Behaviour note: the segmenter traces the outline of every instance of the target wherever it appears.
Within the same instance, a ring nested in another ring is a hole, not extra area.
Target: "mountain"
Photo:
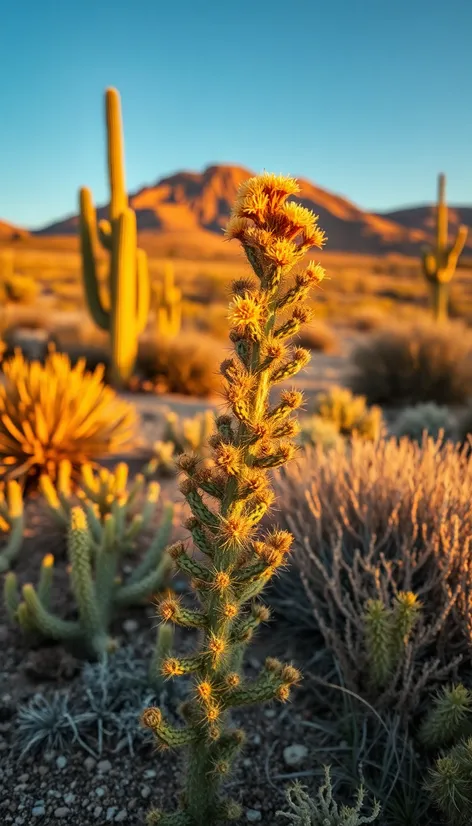
[[[399,224],[407,229],[417,228],[426,233],[430,233],[434,231],[435,223],[435,210],[434,205],[421,205],[416,207],[408,207],[398,210],[381,213],[381,217]],[[466,206],[448,206],[449,226],[451,233],[456,231],[461,223],[472,228],[472,207]]]
[[[192,239],[192,243],[215,247],[215,242],[219,242],[239,185],[254,173],[242,167],[229,165],[211,165],[201,173],[182,171],[162,179],[130,195],[130,204],[136,212],[139,232],[149,237],[181,238]],[[319,216],[321,225],[328,235],[328,251],[376,255],[390,253],[417,255],[422,245],[429,241],[431,227],[428,216],[432,208],[420,207],[382,215],[366,212],[347,199],[320,188],[308,180],[300,179],[301,192],[297,199]],[[78,219],[75,215],[49,225],[32,233],[43,236],[65,236],[77,233]],[[472,226],[472,208],[463,208],[462,213],[470,215],[467,223]],[[99,218],[107,217],[107,207],[100,207],[97,212]],[[451,219],[456,212],[451,209]]]
[[[18,227],[0,219],[0,241],[4,242],[8,242],[13,241],[19,239],[28,237],[30,233],[26,230]]]

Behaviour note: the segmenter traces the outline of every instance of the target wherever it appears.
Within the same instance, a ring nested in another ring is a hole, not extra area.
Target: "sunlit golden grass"
[[[0,472],[4,477],[17,479],[28,484],[35,483],[40,473],[45,471],[54,479],[59,462],[63,459],[69,460],[75,470],[84,462],[104,457],[122,447],[131,439],[135,422],[135,414],[132,407],[119,399],[114,391],[103,383],[103,371],[100,367],[93,373],[86,372],[83,361],[72,368],[66,355],[51,352],[43,365],[36,361],[28,363],[20,353],[2,363],[3,381],[0,387]]]

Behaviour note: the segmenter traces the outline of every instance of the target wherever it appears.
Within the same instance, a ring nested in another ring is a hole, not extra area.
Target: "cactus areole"
[[[249,681],[242,672],[243,651],[260,624],[269,620],[269,609],[257,599],[266,584],[287,561],[293,537],[287,532],[275,529],[257,532],[258,525],[275,500],[269,477],[271,470],[282,465],[295,456],[298,425],[294,412],[304,399],[297,390],[284,389],[277,404],[270,401],[271,386],[291,378],[309,362],[309,352],[288,341],[311,316],[306,297],[323,277],[323,269],[312,261],[294,277],[291,271],[311,247],[323,245],[324,235],[317,225],[317,216],[287,198],[300,190],[293,179],[266,174],[248,179],[240,188],[225,237],[239,240],[253,270],[253,277],[235,282],[229,316],[233,353],[221,366],[228,412],[216,419],[216,431],[210,438],[213,465],[209,466],[197,456],[183,453],[178,462],[184,477],[180,486],[192,514],[186,525],[202,561],[182,541],[168,549],[178,570],[190,576],[200,607],[191,611],[176,596],[166,596],[157,605],[161,621],[199,630],[200,645],[192,656],[168,656],[162,663],[163,677],[170,678],[192,674],[195,688],[181,711],[185,724],[179,728],[166,721],[160,708],[146,708],[142,720],[163,748],[186,747],[188,758],[180,810],[171,814],[156,810],[149,813],[148,822],[171,826],[210,826],[241,818],[240,804],[224,796],[221,787],[244,740],[244,732],[231,726],[230,711],[241,706],[275,700],[288,701],[291,687],[301,679],[297,669],[269,657],[258,676]]]
[[[150,293],[147,256],[137,245],[136,215],[129,206],[125,185],[124,157],[120,99],[117,89],[107,89],[105,94],[109,178],[111,194],[108,220],[97,221],[91,191],[85,187],[80,190],[79,204],[80,222],[80,237],[83,279],[88,306],[95,323],[102,329],[110,332],[112,380],[117,386],[125,386],[132,374],[137,354],[138,336],[146,326],[149,309]],[[106,307],[101,294],[97,250],[99,243],[109,255],[108,276],[108,301]]]

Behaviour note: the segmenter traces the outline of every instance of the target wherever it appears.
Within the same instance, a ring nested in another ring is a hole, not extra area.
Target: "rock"
[[[95,795],[100,798],[104,796],[106,792],[105,788],[101,787],[97,787],[99,788],[95,789]]]
[[[283,750],[283,758],[286,765],[291,767],[296,766],[303,762],[303,761],[308,754],[308,749],[306,746],[299,744],[294,744],[287,747]]]
[[[88,756],[85,760],[84,762],[85,768],[89,771],[93,770],[96,764],[96,763],[95,759],[90,756]]]
[[[97,767],[97,771],[102,774],[107,773],[112,769],[112,765],[110,761],[108,760],[102,760],[98,762]]]
[[[103,807],[99,806],[98,806],[94,808],[93,816],[96,818],[100,817],[101,814],[103,810]]]
[[[67,759],[65,756],[61,755],[56,758],[56,767],[60,770],[64,769],[66,767],[67,763]]]
[[[124,631],[128,634],[132,634],[138,631],[139,627],[139,623],[133,619],[127,619],[122,623],[122,627]]]
[[[112,821],[114,818],[117,808],[116,806],[112,806],[107,808],[106,817],[106,821]]]
[[[41,817],[45,816],[46,811],[45,808],[44,801],[37,801],[34,805],[31,812],[33,817]]]
[[[246,812],[246,820],[249,822],[253,823],[258,822],[262,819],[262,815],[260,811],[255,809],[247,809]]]
[[[156,770],[153,769],[149,769],[144,772],[144,776],[146,779],[150,779],[155,778],[157,774]]]
[[[115,817],[113,821],[118,823],[125,822],[127,817],[128,817],[128,814],[126,809],[122,809]]]
[[[68,793],[64,795],[64,802],[67,804],[73,804],[77,796],[71,793]]]
[[[39,775],[42,777],[48,773],[49,771],[48,767],[46,766],[40,765],[38,769]]]
[[[256,733],[253,737],[252,739],[252,743],[255,745],[260,745],[261,743],[261,737],[260,735]]]
[[[264,713],[266,718],[272,719],[273,718],[276,716],[276,710],[274,709],[266,709]]]
[[[142,797],[145,799],[146,799],[150,796],[151,792],[151,788],[147,785],[142,787],[140,792]]]
[[[249,767],[252,765],[252,760],[249,758],[245,758],[244,757],[243,762],[244,767],[248,768]]]
[[[60,819],[66,817],[69,813],[69,808],[65,806],[61,807],[59,807],[55,809],[54,814],[55,817]]]

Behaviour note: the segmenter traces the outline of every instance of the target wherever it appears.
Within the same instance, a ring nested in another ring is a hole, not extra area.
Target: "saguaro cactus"
[[[145,252],[137,247],[136,215],[129,206],[125,186],[124,158],[120,98],[117,89],[109,88],[105,94],[108,147],[108,166],[111,195],[108,221],[99,221],[97,232],[96,214],[91,192],[87,187],[80,190],[80,234],[83,278],[88,305],[95,323],[102,329],[109,331],[111,339],[112,379],[115,384],[124,385],[131,376],[137,354],[138,336],[145,327],[149,310],[150,293],[147,256]],[[98,240],[110,255],[108,282],[109,288],[109,309],[104,306],[100,293],[96,252]]]
[[[174,270],[171,262],[165,265],[163,281],[154,285],[153,290],[158,333],[165,336],[171,337],[177,335],[181,329],[182,307],[181,301],[182,295],[181,290],[175,286],[174,279]]]
[[[449,285],[455,272],[458,259],[464,247],[468,232],[467,226],[460,225],[457,235],[453,244],[449,246],[448,239],[448,212],[445,193],[446,183],[445,175],[441,174],[438,178],[438,202],[436,210],[436,240],[435,247],[433,251],[424,250],[422,261],[423,271],[428,282],[431,286],[432,292],[432,307],[434,316],[437,321],[445,321],[448,315]]]

